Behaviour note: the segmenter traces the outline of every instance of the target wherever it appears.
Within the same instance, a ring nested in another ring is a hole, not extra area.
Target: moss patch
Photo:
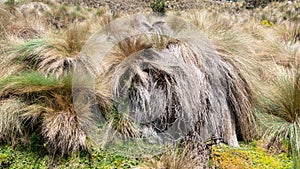
[[[266,152],[254,142],[254,143],[247,145],[241,144],[241,147],[237,148],[230,147],[225,145],[223,145],[219,148],[215,146],[212,147],[212,164],[218,168],[225,169],[225,168],[246,169],[273,169],[277,168],[284,169],[292,168],[292,161],[290,157],[288,157],[286,153],[282,153],[277,155],[272,155]]]

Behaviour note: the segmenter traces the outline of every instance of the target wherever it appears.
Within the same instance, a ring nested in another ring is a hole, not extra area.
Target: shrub
[[[150,3],[150,7],[152,8],[153,12],[160,13],[160,14],[164,14],[165,12],[165,1],[163,0],[156,0]]]
[[[279,2],[284,0],[246,0],[247,4],[247,7],[250,8],[265,7],[268,3],[273,2]]]

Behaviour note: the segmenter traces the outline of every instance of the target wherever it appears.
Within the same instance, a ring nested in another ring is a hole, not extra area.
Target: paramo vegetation
[[[145,0],[138,3],[132,0],[118,1],[26,0],[0,0],[0,168],[164,168],[168,169],[197,168],[300,168],[300,1],[242,0],[235,2],[207,0],[201,1],[186,0],[182,1]],[[165,150],[150,157],[129,157],[97,144],[97,134],[91,133],[91,129],[97,130],[103,126],[95,123],[95,113],[93,107],[99,107],[99,116],[103,116],[111,131],[128,138],[139,137],[141,132],[127,115],[118,109],[118,99],[125,90],[129,95],[130,101],[127,108],[132,112],[138,112],[145,117],[156,111],[162,114],[143,126],[150,132],[162,133],[180,117],[188,118],[186,137],[174,145],[168,145]],[[93,44],[90,38],[107,25],[121,18],[138,13],[150,14],[152,10],[159,14],[154,15],[160,19],[143,17],[141,23],[128,20],[128,25],[120,28],[116,31],[106,31],[110,38],[119,39],[125,31],[130,30],[147,30],[150,34],[120,39],[95,68],[90,65],[84,55],[88,44]],[[74,96],[74,78],[79,64],[95,76],[95,87],[90,91],[96,95],[88,104],[79,105],[88,111],[78,113]],[[158,32],[170,33],[177,30],[180,26],[170,24],[163,16],[175,16],[191,24],[200,35],[196,41],[176,39],[158,34]]]

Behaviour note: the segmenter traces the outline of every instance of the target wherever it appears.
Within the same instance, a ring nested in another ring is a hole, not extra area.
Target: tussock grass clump
[[[57,112],[48,112],[44,115],[42,125],[42,133],[45,138],[47,142],[47,148],[48,148],[50,152],[65,154],[70,154],[77,151],[81,148],[87,148],[87,141],[86,134],[82,129],[79,123],[79,121],[78,117],[76,113],[69,110],[69,111],[63,110],[65,111]]]
[[[76,58],[87,39],[92,32],[90,22],[82,24],[78,23],[70,25],[66,29],[62,29],[57,32],[47,29],[42,29],[29,36],[19,36],[17,30],[8,29],[7,25],[3,25],[1,32],[1,41],[8,41],[5,45],[1,46],[2,67],[0,83],[0,97],[4,102],[13,97],[17,97],[20,103],[18,111],[11,113],[11,117],[6,113],[2,112],[4,119],[12,120],[1,131],[1,139],[7,142],[13,142],[10,140],[23,140],[19,143],[29,143],[32,132],[41,135],[49,153],[57,155],[68,155],[81,149],[87,148],[88,143],[86,134],[88,133],[87,129],[95,120],[93,114],[76,112],[73,102],[72,81],[72,74],[77,58]],[[20,10],[24,10],[24,16],[19,16],[23,20],[15,23],[10,21],[20,20],[6,10],[4,22],[8,22],[10,26],[23,26],[23,28],[33,26],[32,22],[41,23],[45,26],[46,24],[44,19],[37,19],[41,16],[46,16],[45,13],[51,12],[45,4],[36,4],[34,3],[21,6]],[[101,97],[98,103],[94,103],[102,107],[101,111],[107,112],[112,107],[105,98],[100,95],[104,92],[98,92]],[[5,133],[9,128],[16,131],[9,138]],[[39,9],[32,9],[32,5],[41,5]],[[29,16],[34,19],[28,20]],[[16,14],[18,17],[18,10],[16,10]],[[19,121],[12,121],[13,118]],[[12,65],[10,68],[6,65]],[[16,125],[14,129],[12,125]],[[88,112],[91,112],[87,107]],[[102,102],[103,100],[108,102]]]
[[[164,137],[168,137],[169,131],[174,131],[182,137],[186,136],[190,133],[198,133],[200,141],[208,140],[213,137],[224,139],[225,142],[233,146],[238,146],[237,137],[238,133],[242,135],[243,140],[248,141],[254,137],[255,133],[255,129],[251,107],[252,103],[252,94],[251,89],[241,72],[235,64],[217,53],[214,47],[203,37],[197,31],[192,35],[198,38],[177,38],[167,37],[179,29],[185,29],[189,27],[182,21],[176,25],[176,19],[164,18],[155,19],[151,20],[151,17],[142,16],[138,16],[128,20],[128,26],[118,27],[118,23],[113,22],[102,34],[98,33],[102,40],[106,38],[118,40],[116,44],[103,58],[99,58],[101,52],[95,50],[93,46],[100,46],[98,37],[92,37],[88,44],[91,48],[86,48],[84,54],[88,54],[92,61],[96,61],[94,70],[100,70],[97,76],[103,80],[108,82],[107,91],[112,90],[111,94],[115,103],[119,113],[124,113],[128,114],[130,118],[140,126],[144,126]],[[133,36],[129,33],[132,28],[134,31]]]
[[[70,71],[75,63],[74,57],[68,56],[68,52],[64,45],[68,46],[62,41],[42,39],[35,39],[30,41],[29,41],[22,44],[16,48],[16,60],[27,63],[25,64],[30,67],[39,71],[45,74],[54,74],[59,77],[63,76]]]
[[[87,131],[84,130],[91,120],[91,117],[87,115],[78,115],[75,111],[72,102],[72,86],[71,88],[72,79],[70,75],[59,80],[52,76],[47,76],[34,72],[30,73],[23,73],[16,76],[11,76],[0,80],[0,89],[1,97],[5,99],[6,97],[16,96],[20,98],[22,102],[17,102],[19,107],[12,111],[11,112],[1,111],[1,116],[6,117],[2,120],[9,120],[6,123],[11,125],[5,125],[1,131],[1,135],[5,136],[8,129],[7,126],[12,130],[16,129],[16,132],[28,132],[28,126],[33,126],[45,139],[47,147],[50,153],[59,154],[68,154],[77,151],[81,148],[87,148],[86,133]],[[19,135],[15,135],[16,139]],[[32,133],[26,133],[29,135]]]
[[[299,167],[300,149],[300,140],[299,133],[300,125],[299,121],[300,93],[300,79],[299,72],[298,68],[294,67],[290,69],[282,68],[279,67],[276,73],[277,73],[272,81],[271,86],[263,92],[262,98],[262,102],[263,112],[270,115],[265,118],[261,118],[263,124],[266,129],[264,133],[267,138],[274,142],[278,140],[285,141],[288,143],[290,153],[293,155],[294,161],[294,165]]]
[[[69,72],[73,70],[76,61],[76,57],[78,53],[79,53],[87,38],[89,33],[89,28],[82,25],[74,25],[74,26],[65,32],[64,31],[64,36],[55,38],[45,38],[33,39],[16,46],[12,52],[13,57],[14,57],[13,61],[18,61],[25,64],[24,67],[28,67],[35,70],[39,71],[45,75],[49,75],[51,74],[57,77],[62,77],[69,73]]]

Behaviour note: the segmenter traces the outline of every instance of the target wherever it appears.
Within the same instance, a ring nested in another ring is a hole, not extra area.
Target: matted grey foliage
[[[74,75],[76,75],[73,88],[79,91],[83,88],[95,91],[95,97],[88,94],[84,97],[75,94],[74,98],[83,98],[93,100],[97,103],[97,94],[103,91],[108,92],[115,108],[111,115],[103,112],[106,123],[101,125],[102,134],[89,136],[99,142],[119,143],[113,139],[121,134],[125,135],[116,140],[138,138],[147,141],[152,144],[158,144],[175,143],[189,136],[196,136],[198,142],[203,142],[212,138],[218,138],[232,146],[238,146],[237,135],[241,133],[243,140],[248,141],[254,137],[254,124],[251,109],[252,96],[250,87],[237,67],[228,59],[220,57],[214,48],[204,36],[191,25],[179,18],[167,16],[163,17],[138,14],[113,21],[92,37],[85,46],[81,54],[81,60],[86,62],[78,65]],[[109,117],[117,118],[112,123]],[[91,111],[91,112],[101,114],[101,111]],[[87,103],[78,99],[77,102]],[[116,123],[121,122],[121,126]]]

